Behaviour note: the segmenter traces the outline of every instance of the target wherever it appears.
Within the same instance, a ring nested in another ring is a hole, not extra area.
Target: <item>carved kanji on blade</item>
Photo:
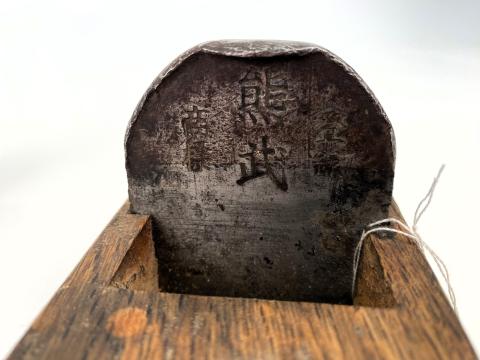
[[[248,117],[255,126],[260,119],[262,119],[268,124],[269,123],[269,119],[263,115],[260,106],[260,99],[261,89],[263,85],[261,75],[258,71],[251,70],[240,80],[241,90],[241,95],[240,116],[244,123],[246,123]]]
[[[252,68],[239,80],[241,92],[239,112],[239,118],[243,127],[267,126],[274,125],[283,121],[283,118],[296,109],[298,104],[295,96],[290,93],[287,79],[289,79],[285,71],[274,71],[268,68],[260,70]]]
[[[205,143],[208,131],[207,118],[208,111],[204,109],[200,109],[195,105],[185,108],[185,112],[182,119],[182,126],[186,135],[187,147],[187,157],[189,169],[193,171],[201,171],[204,162],[205,150]]]
[[[262,145],[261,149],[257,150],[257,144],[253,143],[248,144],[251,150],[252,151],[239,155],[239,156],[250,160],[250,167],[249,172],[245,163],[240,163],[241,174],[241,178],[237,180],[237,184],[242,185],[248,181],[263,176],[268,175],[273,182],[283,191],[287,191],[288,187],[284,169],[282,169],[282,175],[280,178],[276,173],[268,156],[275,154],[275,150],[268,147],[268,136],[262,136]],[[263,160],[257,161],[256,155],[260,155]]]

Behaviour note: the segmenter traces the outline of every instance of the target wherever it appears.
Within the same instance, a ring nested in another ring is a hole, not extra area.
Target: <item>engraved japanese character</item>
[[[262,114],[260,107],[260,100],[261,90],[263,86],[261,73],[252,69],[240,80],[241,92],[240,118],[246,123],[248,117],[255,126],[259,120],[263,119],[268,124],[269,120]]]
[[[187,146],[187,160],[190,171],[200,171],[203,167],[205,152],[205,144],[208,130],[207,123],[207,118],[208,110],[200,109],[195,104],[189,108],[186,108],[182,120],[182,125],[185,134]]]
[[[241,178],[237,180],[237,184],[242,185],[248,181],[266,175],[283,191],[287,191],[288,186],[284,169],[282,169],[282,177],[278,176],[275,171],[269,158],[269,156],[275,154],[275,150],[268,147],[268,136],[262,136],[262,148],[257,150],[257,144],[253,143],[248,144],[251,151],[240,155],[239,156],[250,160],[250,171],[248,171],[246,163],[240,163],[241,174]],[[258,161],[256,156],[259,156],[262,160]]]
[[[288,89],[288,86],[286,78],[286,75],[281,72],[275,72],[271,70],[267,69],[265,73],[266,77],[266,86],[265,90],[266,102],[266,106],[270,114],[274,116],[279,120],[287,113]]]

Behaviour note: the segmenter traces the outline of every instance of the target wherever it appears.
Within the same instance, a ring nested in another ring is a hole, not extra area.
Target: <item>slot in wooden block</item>
[[[147,358],[164,359],[216,358],[305,359],[359,358],[406,359],[475,359],[475,354],[456,316],[422,253],[412,241],[398,234],[392,239],[381,239],[375,235],[370,236],[363,251],[354,305],[346,305],[175,294],[159,290],[149,216],[129,215],[126,203],[106,228],[34,323],[11,354],[9,359],[142,359]],[[403,219],[394,203],[390,209],[390,216]]]

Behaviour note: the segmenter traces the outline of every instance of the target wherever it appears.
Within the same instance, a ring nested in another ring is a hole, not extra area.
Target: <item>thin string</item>
[[[431,255],[447,285],[449,297],[454,311],[457,312],[456,297],[452,287],[448,270],[445,264],[441,259],[425,241],[424,242],[417,230],[419,221],[422,216],[430,204],[439,179],[446,165],[442,165],[439,170],[437,176],[435,177],[429,190],[425,197],[421,200],[416,209],[414,216],[413,224],[411,228],[399,220],[394,218],[388,218],[374,222],[368,225],[362,233],[361,237],[355,249],[353,263],[353,272],[352,295],[353,298],[360,257],[361,253],[366,237],[371,234],[377,232],[388,232],[403,235],[415,241],[424,255],[426,251]],[[402,230],[390,227],[392,223],[397,224]]]

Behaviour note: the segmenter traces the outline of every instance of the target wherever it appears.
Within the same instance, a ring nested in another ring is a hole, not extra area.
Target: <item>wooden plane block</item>
[[[237,359],[248,358],[271,359],[375,359],[476,359],[475,354],[458,319],[449,304],[423,254],[411,240],[400,235],[390,239],[371,235],[363,250],[354,305],[346,305],[175,294],[162,292],[158,288],[157,267],[151,234],[150,217],[128,214],[128,203],[121,208],[10,355],[9,359],[189,359],[194,358]],[[396,205],[392,204],[390,211],[392,217],[403,219]]]

